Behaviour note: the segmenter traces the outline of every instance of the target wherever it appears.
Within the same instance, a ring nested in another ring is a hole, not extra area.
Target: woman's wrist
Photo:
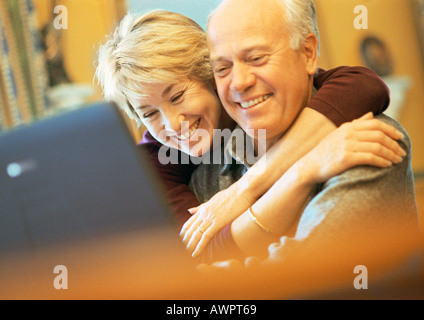
[[[298,184],[308,186],[308,187],[313,186],[320,182],[318,180],[319,173],[318,171],[319,169],[315,163],[305,156],[294,164],[289,170],[287,174],[293,177],[294,182]]]
[[[259,199],[266,190],[262,191],[261,183],[257,183],[262,180],[254,177],[244,176],[242,177],[230,187],[235,197],[238,197],[244,199],[252,205]]]

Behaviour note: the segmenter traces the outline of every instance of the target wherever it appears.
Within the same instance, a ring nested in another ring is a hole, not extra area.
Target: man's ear
[[[308,74],[313,75],[315,74],[318,66],[318,48],[319,42],[315,34],[311,33],[307,35],[302,47],[303,53],[305,57],[306,69],[308,73]]]

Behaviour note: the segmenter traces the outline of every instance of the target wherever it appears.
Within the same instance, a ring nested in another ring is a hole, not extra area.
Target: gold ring
[[[203,234],[205,233],[205,230],[201,227],[199,227],[198,230],[200,232]]]

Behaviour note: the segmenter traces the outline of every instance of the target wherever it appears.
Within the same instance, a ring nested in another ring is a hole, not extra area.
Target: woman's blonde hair
[[[184,15],[163,10],[154,10],[140,16],[130,13],[123,19],[112,35],[108,36],[104,45],[99,48],[98,53],[96,71],[96,76],[103,90],[103,94],[108,101],[115,101],[130,117],[139,122],[138,118],[128,99],[138,99],[149,94],[148,89],[142,84],[176,83],[184,77],[205,82],[214,78],[210,62],[205,31],[194,21]]]

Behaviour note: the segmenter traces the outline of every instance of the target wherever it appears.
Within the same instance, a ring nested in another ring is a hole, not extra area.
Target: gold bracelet
[[[262,224],[260,223],[253,213],[250,207],[248,210],[248,212],[253,222],[258,226],[264,231],[271,234],[272,232],[268,229]]]

